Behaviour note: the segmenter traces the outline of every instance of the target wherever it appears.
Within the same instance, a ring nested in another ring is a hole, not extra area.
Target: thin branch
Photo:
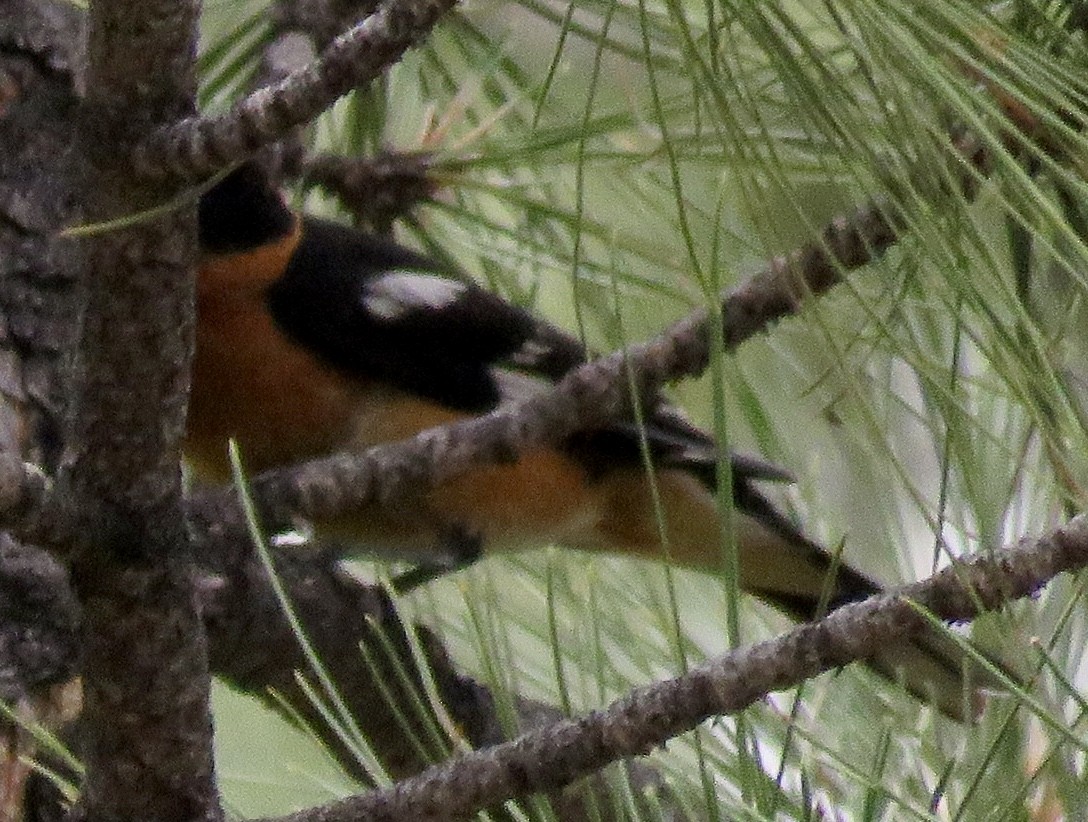
[[[772,640],[739,649],[702,664],[681,677],[640,688],[605,709],[526,734],[509,743],[469,754],[382,791],[351,798],[281,818],[281,822],[338,822],[363,818],[378,821],[461,819],[503,800],[564,786],[620,758],[642,755],[713,716],[736,714],[772,692],[787,689],[821,673],[872,656],[887,645],[928,629],[918,606],[949,622],[967,620],[1019,598],[1031,595],[1056,575],[1088,565],[1088,517],[1083,515],[1036,541],[1024,539],[1015,547],[970,557],[922,582],[843,607],[818,622],[801,625]]]
[[[302,34],[319,49],[324,49],[340,34],[377,10],[380,5],[379,0],[307,0],[279,0],[274,4],[272,15],[274,27],[280,31],[294,31]]]
[[[384,590],[343,572],[335,551],[277,551],[276,572],[310,641],[361,731],[395,780],[415,774],[445,755],[453,740],[439,741],[427,731],[436,723],[422,694],[417,663],[408,644],[406,630],[413,630],[443,705],[456,724],[458,732],[473,748],[497,744],[507,739],[492,690],[457,672],[453,661],[433,632],[423,626],[406,627]],[[213,672],[281,711],[284,699],[322,740],[348,773],[365,783],[371,778],[358,758],[321,713],[299,681],[297,671],[309,671],[308,663],[262,563],[246,545],[220,546],[200,558],[210,573],[201,586],[202,611],[208,630]],[[603,783],[591,782],[552,797],[563,821],[587,818],[581,804],[589,794],[607,795]],[[561,718],[559,710],[518,697],[515,705],[520,728],[543,727]],[[630,777],[641,789],[653,791],[663,803],[668,794],[656,773],[648,767],[631,767]]]
[[[361,731],[394,779],[417,773],[446,752],[427,732],[436,722],[425,702],[417,701],[422,689],[406,633],[392,602],[379,586],[364,584],[344,572],[334,551],[282,551],[276,553],[276,577],[286,590],[305,633]],[[246,542],[203,553],[199,558],[205,571],[201,587],[202,612],[208,630],[212,670],[238,687],[263,699],[274,709],[283,710],[282,700],[321,737],[347,773],[366,783],[372,778],[350,745],[337,734],[300,682],[298,672],[303,672],[308,683],[314,681],[310,665],[264,567]],[[417,635],[445,704],[473,745],[493,744],[502,738],[489,691],[457,673],[444,649],[429,631],[421,628]]]
[[[344,94],[375,79],[384,70],[398,61],[405,51],[424,40],[440,17],[455,5],[457,0],[390,0],[370,16],[334,40],[313,63],[272,86],[259,89],[237,103],[230,112],[218,117],[191,117],[154,134],[133,153],[134,166],[142,173],[153,175],[174,174],[187,178],[206,177],[228,165],[244,160],[259,149],[290,134],[293,128],[308,123]]]
[[[319,185],[336,196],[365,226],[380,234],[391,234],[394,221],[407,214],[419,203],[433,197],[437,186],[428,176],[433,161],[429,153],[383,152],[368,158],[350,158],[329,154],[322,154],[304,161],[302,176],[306,182]]]

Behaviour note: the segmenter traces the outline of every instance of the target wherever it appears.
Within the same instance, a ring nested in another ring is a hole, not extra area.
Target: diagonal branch
[[[423,41],[440,17],[455,5],[457,0],[390,0],[370,16],[334,40],[315,61],[272,86],[261,88],[235,104],[227,114],[214,117],[190,117],[155,133],[134,152],[134,166],[142,173],[157,175],[175,174],[185,177],[206,177],[228,165],[240,162],[260,148],[289,135],[292,129],[310,122],[351,89],[370,82],[399,59],[411,47]]]
[[[642,755],[712,716],[738,713],[771,692],[787,689],[823,672],[872,656],[889,643],[926,629],[927,623],[918,606],[949,622],[966,620],[1033,593],[1058,574],[1088,565],[1088,516],[1081,515],[1048,535],[983,556],[978,554],[921,582],[838,609],[821,621],[802,625],[774,639],[734,651],[695,667],[681,677],[640,688],[603,710],[523,735],[514,741],[466,755],[392,787],[284,817],[282,822],[338,822],[351,819],[386,820],[449,820],[466,818],[478,810],[517,796],[557,789],[624,757]]]

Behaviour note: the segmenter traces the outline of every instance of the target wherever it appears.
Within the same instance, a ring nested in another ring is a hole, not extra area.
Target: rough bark
[[[74,510],[79,528],[70,553],[74,586],[82,607],[81,664],[85,694],[83,718],[85,778],[74,818],[92,820],[219,820],[222,816],[214,774],[206,645],[193,588],[193,567],[181,500],[180,456],[193,333],[194,210],[190,207],[94,235],[80,243],[86,260],[81,326],[72,375],[73,401],[60,483]],[[195,44],[198,4],[168,0],[100,0],[91,5],[88,20],[87,94],[80,115],[80,147],[87,162],[79,179],[90,221],[104,222],[159,205],[175,192],[134,175],[123,150],[151,131],[192,113],[195,99]]]

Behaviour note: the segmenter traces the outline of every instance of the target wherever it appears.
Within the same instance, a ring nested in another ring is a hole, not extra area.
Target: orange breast
[[[199,319],[185,450],[194,468],[211,479],[223,480],[230,476],[226,448],[230,437],[238,441],[247,469],[254,473],[336,450],[351,438],[354,414],[359,401],[360,387],[333,371],[296,346],[280,332],[263,306],[263,295],[234,293],[220,300],[205,294],[198,302]]]
[[[197,284],[197,333],[185,451],[192,468],[207,479],[222,481],[230,477],[227,443],[233,437],[239,444],[248,470],[256,472],[334,449],[346,437],[353,403],[353,386],[289,341],[275,325],[267,309],[265,290],[286,266],[298,243],[297,231],[280,242],[249,252],[214,257],[203,261]]]

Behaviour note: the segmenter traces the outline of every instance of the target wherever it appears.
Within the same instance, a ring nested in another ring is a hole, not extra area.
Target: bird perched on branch
[[[185,455],[196,473],[214,481],[229,479],[227,439],[237,440],[247,468],[255,473],[325,455],[407,438],[425,429],[485,413],[501,403],[542,389],[585,361],[585,350],[576,339],[519,307],[450,272],[431,259],[386,240],[328,221],[292,212],[255,162],[239,167],[203,195],[199,208],[201,263],[197,288],[198,327]],[[642,436],[653,463],[659,509],[643,464],[639,427],[627,421],[579,433],[556,447],[533,447],[509,462],[479,466],[413,500],[355,513],[315,527],[349,534],[377,550],[417,556],[441,551],[453,534],[468,534],[486,551],[549,543],[654,558],[663,556],[659,510],[672,562],[709,570],[720,566],[722,525],[714,495],[719,452],[713,440],[665,403],[647,410]],[[811,542],[756,489],[757,481],[788,479],[785,473],[756,459],[732,458],[733,516],[742,588],[801,621],[815,617],[822,602],[831,607],[878,592],[880,586]],[[870,664],[953,717],[965,718],[975,710],[977,685],[994,683],[946,637],[931,633],[883,652]]]

